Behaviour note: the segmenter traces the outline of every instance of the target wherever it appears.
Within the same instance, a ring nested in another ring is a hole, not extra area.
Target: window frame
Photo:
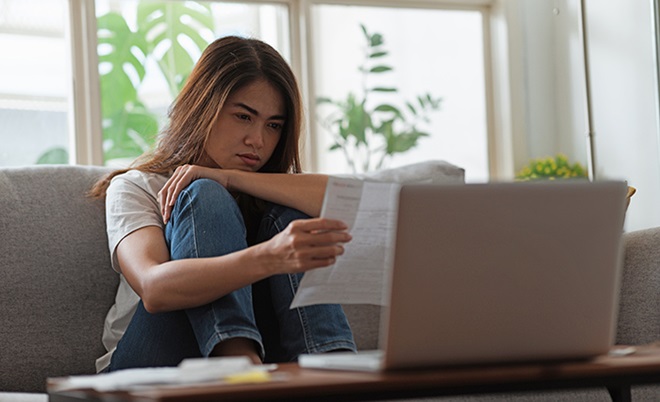
[[[483,27],[484,61],[489,176],[493,179],[512,179],[517,157],[525,156],[524,115],[524,105],[522,84],[516,84],[515,75],[522,67],[520,52],[522,48],[509,33],[510,25],[520,24],[516,11],[519,0],[278,0],[242,0],[246,3],[267,3],[288,6],[290,18],[289,24],[291,51],[291,66],[298,78],[307,111],[311,111],[315,106],[313,66],[314,46],[308,39],[311,28],[311,11],[313,6],[321,4],[401,8],[423,8],[478,11],[482,14]],[[88,0],[69,0],[72,78],[72,108],[70,130],[70,152],[72,164],[93,165],[103,165],[102,134],[97,45],[95,2]],[[317,171],[315,154],[318,134],[308,112],[306,116],[302,160],[305,171]]]
[[[69,0],[69,36],[71,55],[72,80],[70,101],[71,109],[69,120],[69,152],[71,164],[90,165],[103,165],[103,137],[101,117],[101,105],[97,45],[97,29],[95,7],[95,2],[86,0]]]

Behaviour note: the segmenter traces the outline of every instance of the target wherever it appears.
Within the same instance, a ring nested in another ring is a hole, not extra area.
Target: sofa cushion
[[[94,360],[105,352],[101,343],[104,317],[113,301],[119,279],[110,267],[105,230],[104,202],[87,198],[85,194],[96,179],[108,170],[103,168],[72,166],[38,166],[21,168],[4,168],[0,170],[0,230],[2,236],[0,243],[0,318],[0,344],[3,350],[0,354],[0,390],[35,392],[45,390],[46,377],[95,372]]]
[[[625,233],[623,239],[625,252],[624,269],[622,278],[617,331],[617,344],[644,344],[660,340],[660,227],[659,227]]]
[[[412,164],[366,173],[350,175],[341,175],[343,176],[378,181],[402,183],[422,183],[445,184],[463,184],[465,173],[464,169],[442,160],[429,160]]]

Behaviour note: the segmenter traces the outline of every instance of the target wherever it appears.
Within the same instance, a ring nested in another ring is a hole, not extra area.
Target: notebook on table
[[[622,266],[621,236],[624,222],[626,185],[622,182],[548,182],[471,184],[456,186],[422,185],[403,185],[400,191],[393,264],[389,278],[389,306],[382,309],[379,350],[357,353],[301,355],[298,363],[304,367],[375,371],[382,370],[473,364],[574,359],[587,358],[606,353],[614,343],[619,284]]]

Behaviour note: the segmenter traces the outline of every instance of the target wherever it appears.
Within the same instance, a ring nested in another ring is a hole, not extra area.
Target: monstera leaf
[[[40,155],[36,163],[37,164],[65,164],[69,163],[69,158],[68,151],[61,147],[54,147],[47,150],[47,151]]]
[[[116,113],[124,108],[124,104],[137,100],[137,88],[145,76],[145,69],[143,64],[147,51],[147,43],[143,36],[131,31],[123,17],[119,14],[111,12],[98,18],[99,67],[101,71],[100,79],[102,99],[102,116],[109,116]]]
[[[159,129],[158,122],[155,116],[146,109],[144,105],[137,101],[127,103],[123,109],[119,110],[108,118],[104,119],[105,159],[128,158],[134,158],[151,148]]]
[[[100,71],[104,141],[104,155],[106,159],[125,158],[134,158],[151,148],[159,128],[157,117],[146,108],[140,96],[139,89],[146,75],[145,65],[149,59],[156,61],[166,80],[171,95],[175,98],[194,65],[194,60],[209,43],[204,37],[213,38],[214,24],[209,4],[189,1],[164,1],[144,0],[138,4],[136,25],[132,30],[124,16],[112,11],[98,18],[99,67]]]
[[[205,30],[212,38],[214,26],[210,6],[207,4],[194,2],[173,2],[151,1],[145,0],[138,5],[138,26],[147,41],[149,50],[155,58],[167,82],[173,96],[177,95],[185,80],[192,70],[194,63],[191,53],[196,54],[200,53],[210,43],[201,35]]]

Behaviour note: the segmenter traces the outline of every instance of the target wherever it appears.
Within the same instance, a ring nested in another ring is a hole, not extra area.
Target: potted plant
[[[583,165],[578,162],[574,163],[570,163],[566,155],[559,154],[554,157],[545,157],[532,159],[529,163],[516,174],[515,179],[521,181],[545,179],[549,180],[575,178],[587,178],[587,172]]]
[[[565,155],[559,154],[554,157],[546,157],[533,159],[523,168],[517,173],[515,179],[518,181],[538,180],[573,179],[586,179],[588,176],[587,172],[583,165],[578,162],[574,163],[570,163]],[[626,204],[626,208],[629,206],[631,198],[636,192],[636,187],[628,186],[625,198]]]
[[[353,172],[365,172],[382,168],[388,158],[398,153],[404,153],[416,146],[421,138],[430,136],[421,127],[422,123],[429,123],[429,115],[440,109],[441,98],[437,98],[428,93],[419,95],[413,101],[405,101],[402,108],[391,102],[379,102],[384,98],[395,98],[399,90],[393,86],[373,86],[370,79],[371,75],[379,75],[391,72],[394,68],[382,62],[389,52],[385,49],[383,34],[369,32],[365,26],[360,24],[365,42],[363,62],[358,69],[362,76],[362,86],[358,92],[350,91],[344,99],[334,100],[327,97],[319,97],[316,102],[320,105],[328,105],[331,111],[320,119],[322,127],[332,135],[333,142],[330,151],[341,151]]]

